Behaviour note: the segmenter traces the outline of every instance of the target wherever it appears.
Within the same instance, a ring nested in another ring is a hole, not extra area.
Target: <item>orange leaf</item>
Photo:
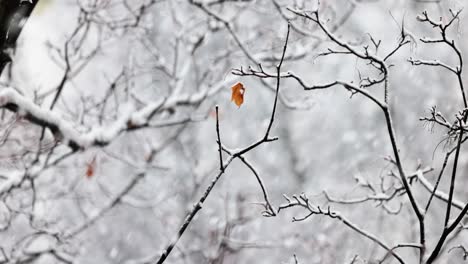
[[[245,89],[242,83],[238,82],[238,83],[231,87],[232,91],[231,101],[235,101],[233,102],[239,107],[241,106],[244,100],[244,95]]]
[[[94,156],[92,160],[88,163],[87,164],[86,176],[87,178],[91,178],[94,174],[95,173],[96,161],[96,156]]]

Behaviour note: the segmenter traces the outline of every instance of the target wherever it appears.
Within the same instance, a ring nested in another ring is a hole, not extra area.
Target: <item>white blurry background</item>
[[[214,106],[218,104],[222,143],[231,148],[245,147],[264,135],[271,113],[275,93],[257,78],[230,75],[233,68],[256,66],[246,53],[272,72],[283,45],[287,23],[271,0],[241,1],[201,1],[214,13],[230,22],[241,48],[221,22],[187,1],[41,0],[22,33],[11,69],[1,78],[44,107],[49,107],[58,85],[65,79],[63,92],[54,110],[81,132],[108,126],[131,106],[137,108],[162,99],[181,101],[160,111],[153,119],[156,126],[122,133],[106,146],[85,149],[42,171],[35,181],[35,194],[27,183],[0,199],[0,246],[11,261],[23,258],[27,251],[51,245],[77,263],[128,263],[159,254],[177,231],[186,214],[204,191],[219,169],[215,124]],[[393,210],[401,208],[398,214],[391,214],[375,202],[347,205],[327,202],[322,190],[336,198],[347,199],[367,195],[368,191],[357,184],[356,178],[378,184],[382,176],[395,169],[385,158],[392,154],[383,114],[373,103],[340,87],[308,92],[292,80],[282,80],[280,101],[272,132],[279,140],[259,147],[245,155],[264,180],[274,207],[284,203],[283,194],[306,193],[314,203],[340,212],[355,223],[391,244],[416,241],[418,228],[405,195],[397,197],[386,205]],[[305,215],[302,210],[293,210],[268,218],[262,216],[262,194],[253,174],[237,159],[228,169],[168,259],[168,263],[294,263],[293,254],[303,263],[350,263],[355,255],[359,255],[358,263],[371,263],[385,255],[385,251],[335,220],[319,215],[302,222],[291,222],[292,217]],[[436,30],[415,20],[424,9],[433,17],[451,18],[449,9],[457,10],[465,6],[464,1],[327,1],[321,1],[322,18],[338,36],[358,47],[371,44],[369,36],[382,41],[378,51],[385,54],[398,44],[402,22],[416,39],[390,59],[390,101],[401,155],[406,170],[414,172],[419,164],[437,169],[426,178],[434,182],[449,144],[439,144],[446,136],[446,130],[418,121],[435,105],[452,120],[462,104],[456,78],[443,69],[410,65],[408,58],[435,59],[454,64],[456,60],[451,50],[441,45],[430,45],[419,42],[420,36],[438,37]],[[311,22],[296,18],[292,22],[308,32],[306,36],[292,29],[288,49],[297,59],[285,60],[283,71],[294,71],[309,83],[321,83],[338,79],[358,81],[359,73],[372,74],[366,63],[345,55],[317,57],[319,53],[336,46]],[[5,135],[0,148],[2,174],[25,170],[36,158],[41,128],[21,120],[11,123],[12,113],[4,112],[1,131]],[[142,167],[152,148],[160,149],[143,179],[118,203],[80,234],[63,241],[50,240],[51,234],[68,232],[101,211]],[[444,203],[436,200],[427,217],[429,246],[439,234],[443,219]],[[463,10],[449,34],[465,53],[467,15]],[[244,104],[239,108],[230,101],[231,86],[239,81],[246,87]],[[315,1],[276,0],[282,13],[294,17],[285,7],[313,8]],[[466,201],[466,158],[462,150],[457,198]],[[440,263],[461,263],[461,252],[445,250]],[[47,130],[39,157],[45,159],[55,138]],[[197,102],[182,98],[213,87],[221,88]],[[416,181],[413,188],[417,198],[425,202],[430,194]],[[60,259],[41,253],[34,263],[60,263]],[[64,155],[68,146],[55,146],[52,156]],[[466,240],[466,234],[462,233],[450,243],[457,245]],[[415,250],[403,249],[401,254],[410,258],[416,256]],[[63,55],[66,45],[69,53],[69,72]],[[87,178],[86,172],[94,158],[93,175]],[[381,88],[371,88],[373,93],[382,96]],[[104,108],[99,104],[108,99]],[[179,124],[167,126],[167,121]]]

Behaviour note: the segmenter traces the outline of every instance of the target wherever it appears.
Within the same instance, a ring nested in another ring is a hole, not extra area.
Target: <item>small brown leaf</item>
[[[88,178],[94,177],[93,176],[95,172],[96,162],[96,157],[95,155],[91,161],[87,163],[86,176]]]
[[[244,99],[244,95],[245,89],[242,83],[238,82],[238,83],[231,87],[232,91],[231,101],[235,101],[234,102],[239,108],[243,103]]]

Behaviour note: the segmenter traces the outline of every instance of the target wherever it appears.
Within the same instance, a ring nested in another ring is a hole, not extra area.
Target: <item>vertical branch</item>
[[[450,218],[450,213],[452,205],[454,189],[456,175],[458,162],[462,143],[463,135],[463,128],[461,120],[459,120],[460,128],[460,133],[457,145],[454,161],[451,180],[450,184],[449,195],[447,206],[445,219],[444,224],[444,229],[446,229],[448,225],[448,222]]]
[[[426,23],[430,25],[434,28],[438,28],[441,37],[437,39],[427,38],[421,38],[422,43],[432,44],[445,43],[454,51],[458,59],[458,65],[454,67],[448,65],[437,61],[432,61],[414,60],[410,58],[410,62],[414,65],[419,65],[436,66],[444,68],[448,70],[456,75],[459,86],[462,96],[464,110],[461,117],[457,117],[460,130],[454,161],[450,184],[444,223],[443,231],[438,241],[436,246],[428,258],[427,263],[432,263],[438,256],[447,237],[453,230],[457,224],[457,220],[463,218],[459,216],[456,221],[449,226],[450,215],[453,202],[453,197],[455,186],[455,182],[461,146],[463,142],[463,126],[466,121],[468,116],[466,112],[468,104],[462,77],[464,63],[462,53],[455,43],[455,41],[448,38],[448,29],[459,17],[461,10],[454,12],[450,10],[452,16],[446,24],[441,20],[435,20],[429,17],[428,13],[425,11],[419,16],[416,18],[421,22]],[[442,169],[434,189],[432,192],[426,208],[428,208],[435,193],[441,177],[446,165],[452,150],[446,154]]]
[[[364,52],[360,52],[349,44],[341,40],[334,34],[328,30],[319,17],[318,10],[314,11],[310,14],[304,11],[288,9],[297,15],[308,19],[316,23],[329,38],[343,50],[331,50],[327,53],[321,55],[338,54],[351,54],[358,58],[369,62],[370,65],[379,70],[382,76],[381,78],[374,80],[369,79],[367,84],[357,87],[351,84],[337,81],[323,85],[319,85],[308,87],[305,90],[324,89],[338,84],[342,85],[349,90],[357,92],[366,96],[378,105],[384,113],[389,136],[395,158],[395,163],[397,167],[401,181],[406,192],[412,208],[418,220],[419,226],[421,248],[420,249],[420,262],[422,262],[425,248],[425,235],[424,216],[421,211],[414,196],[405,174],[400,156],[393,124],[388,100],[389,94],[388,88],[389,84],[388,67],[385,61],[403,46],[410,42],[402,39],[398,46],[383,59],[369,53],[366,48]],[[380,83],[384,83],[384,102],[382,102],[362,88],[369,87]],[[296,78],[301,84],[300,78]]]
[[[283,47],[283,50],[281,58],[279,63],[276,67],[277,73],[277,85],[275,93],[275,98],[271,117],[270,122],[265,135],[265,140],[268,139],[269,133],[273,124],[277,105],[278,98],[280,87],[281,69],[284,59],[289,39],[289,37],[291,25],[292,24],[288,23],[287,32],[285,43]]]
[[[220,138],[219,123],[219,116],[218,107],[217,104],[215,108],[216,110],[216,125],[217,139],[219,155],[220,167],[220,171],[223,172],[224,172],[223,160],[222,153],[222,146]]]
[[[388,107],[382,109],[385,115],[387,126],[388,131],[391,143],[395,158],[395,162],[402,182],[413,210],[416,215],[419,224],[420,240],[421,247],[420,250],[420,262],[422,262],[425,249],[425,233],[424,216],[421,211],[413,194],[404,171],[400,157],[395,135],[394,129],[391,116],[390,111]]]
[[[462,220],[468,209],[468,204],[464,207],[454,222],[449,225],[450,214],[453,201],[453,195],[454,191],[457,168],[460,152],[461,147],[463,140],[463,134],[464,130],[463,127],[463,123],[459,118],[460,129],[460,133],[455,154],[453,167],[448,199],[443,231],[434,249],[428,259],[427,264],[433,263],[438,256],[441,250],[444,243],[448,236],[455,228],[458,224]],[[465,111],[463,119],[464,119],[468,116]]]

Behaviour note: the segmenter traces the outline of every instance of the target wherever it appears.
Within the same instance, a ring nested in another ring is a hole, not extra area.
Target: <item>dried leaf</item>
[[[232,91],[231,101],[235,101],[233,102],[239,107],[241,106],[244,100],[244,95],[245,89],[242,83],[238,82],[238,83],[231,87]]]
[[[91,178],[94,174],[95,173],[96,161],[96,157],[95,155],[91,161],[87,163],[86,176],[87,178]]]

